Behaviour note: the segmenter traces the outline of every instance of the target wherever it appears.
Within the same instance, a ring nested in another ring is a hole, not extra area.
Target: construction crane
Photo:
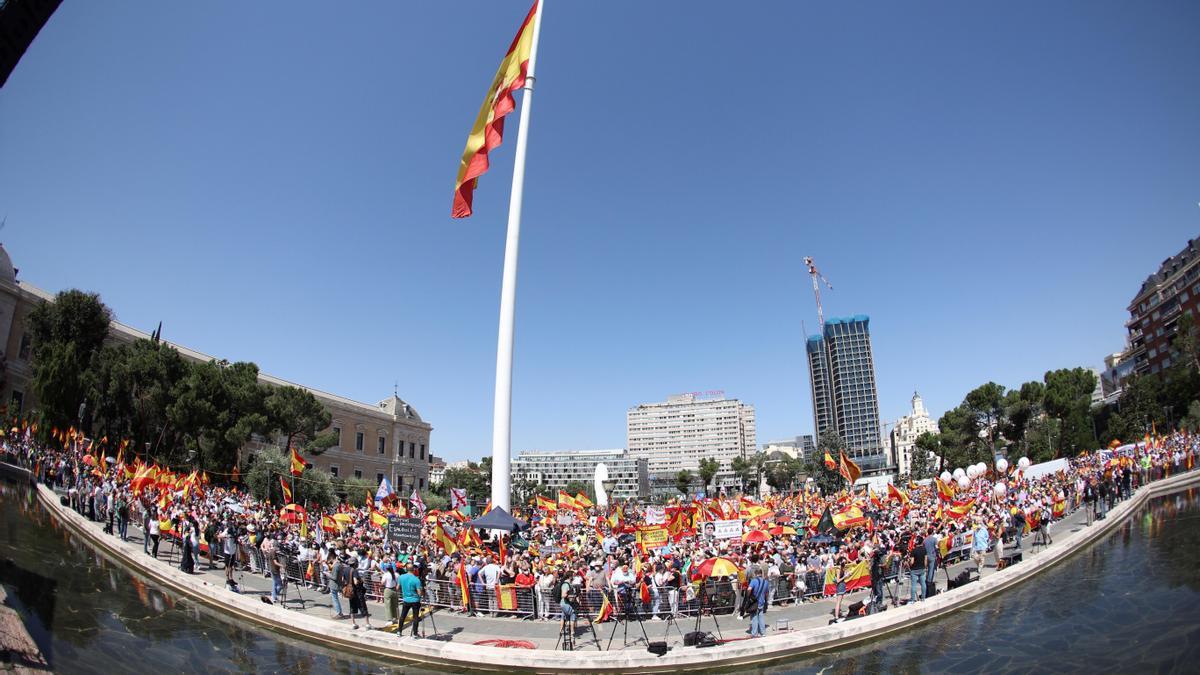
[[[818,279],[826,285],[830,291],[834,289],[829,281],[820,273],[816,267],[812,257],[805,256],[803,260],[812,279],[813,289],[818,316],[819,326],[819,331],[823,334],[824,321],[820,295],[820,288],[818,283]]]

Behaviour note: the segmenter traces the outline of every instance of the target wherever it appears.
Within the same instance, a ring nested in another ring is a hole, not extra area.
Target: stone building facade
[[[315,468],[343,477],[357,477],[376,484],[384,477],[388,478],[397,491],[407,496],[413,486],[423,490],[430,485],[429,474],[433,459],[430,443],[432,428],[409,403],[394,395],[375,404],[363,403],[259,372],[259,382],[271,386],[294,386],[311,392],[332,415],[331,427],[339,432],[339,443],[318,456],[303,456]],[[8,415],[21,414],[37,407],[30,384],[33,376],[31,339],[25,328],[27,315],[42,302],[53,302],[53,294],[19,280],[8,253],[0,245],[0,339],[4,347],[0,359],[3,375],[0,384],[0,401],[7,405]],[[118,342],[132,342],[137,339],[150,339],[150,334],[114,320],[110,325],[109,339]],[[181,345],[163,341],[180,352],[181,357],[194,362],[206,362],[220,359]],[[257,438],[246,446],[250,452],[267,445],[282,445],[283,439]]]

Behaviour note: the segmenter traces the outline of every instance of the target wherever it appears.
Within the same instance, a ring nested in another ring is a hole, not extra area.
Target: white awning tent
[[[1037,464],[1031,466],[1023,472],[1023,476],[1027,479],[1035,479],[1069,469],[1069,463],[1067,459],[1063,458],[1053,460]]]

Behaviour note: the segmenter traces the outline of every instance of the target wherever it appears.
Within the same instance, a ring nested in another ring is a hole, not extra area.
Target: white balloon
[[[1004,497],[1007,489],[1005,483],[998,483],[994,486],[993,491],[996,496],[1000,498]]]
[[[966,474],[968,478],[974,480],[978,475],[978,466],[973,464],[967,467]]]
[[[957,482],[960,488],[966,489],[970,486],[970,480],[965,474],[957,478]]]
[[[999,458],[996,463],[997,470],[1001,473],[1003,473],[1007,471],[1009,465],[1007,459],[1003,458]]]
[[[965,471],[961,468],[956,468],[953,473],[953,478],[958,479],[966,475]]]
[[[981,477],[987,473],[987,466],[985,462],[981,462],[977,464],[978,468],[978,473]]]
[[[943,483],[949,483],[953,477],[949,471],[943,471],[939,477]]]
[[[1021,457],[1018,461],[1018,467],[1023,471],[1029,468],[1031,464],[1030,460],[1026,457]]]

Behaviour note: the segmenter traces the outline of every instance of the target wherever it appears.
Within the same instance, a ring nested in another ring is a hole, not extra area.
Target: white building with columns
[[[912,412],[908,415],[901,417],[896,423],[889,437],[892,452],[900,475],[908,474],[911,469],[913,453],[917,451],[916,440],[923,433],[939,433],[937,422],[931,418],[924,406],[921,396],[915,392],[912,398]]]

